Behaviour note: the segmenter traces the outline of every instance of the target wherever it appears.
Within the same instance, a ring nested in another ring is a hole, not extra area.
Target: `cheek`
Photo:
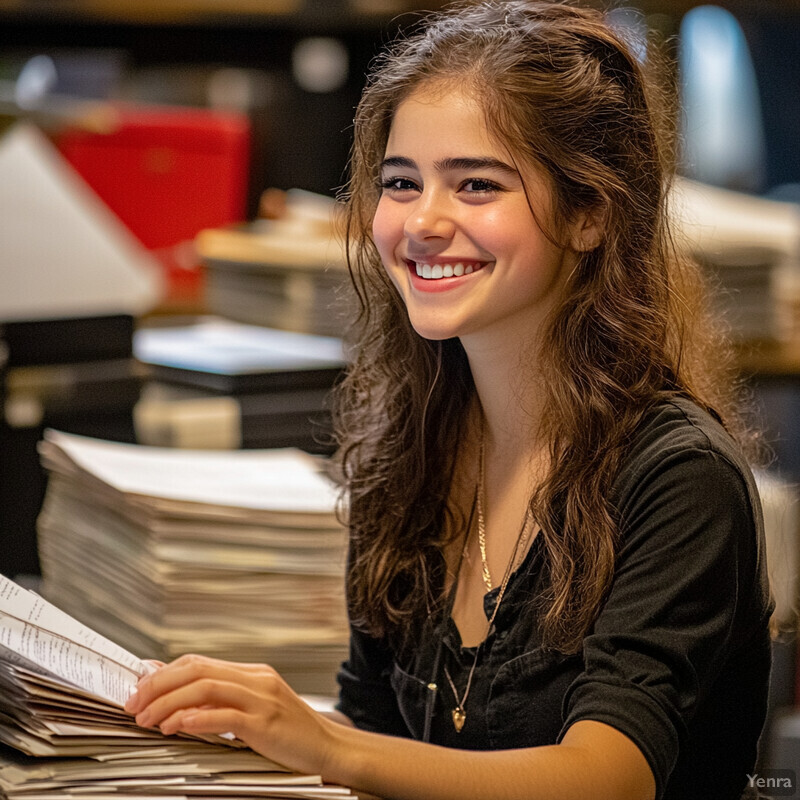
[[[403,224],[398,215],[383,198],[378,204],[373,218],[372,227],[373,240],[386,267],[393,261],[393,254],[402,237]]]
[[[518,215],[496,207],[476,206],[463,215],[461,219],[461,229],[465,236],[472,241],[474,245],[486,253],[494,255],[501,255],[513,249],[517,243],[522,222]]]

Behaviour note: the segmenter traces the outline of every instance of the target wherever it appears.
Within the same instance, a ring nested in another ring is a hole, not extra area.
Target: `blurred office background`
[[[46,145],[86,183],[150,258],[160,287],[140,309],[110,304],[107,314],[36,305],[28,295],[48,292],[42,282],[24,286],[25,264],[0,252],[0,291],[21,290],[19,310],[0,301],[5,359],[0,430],[0,572],[39,575],[35,525],[47,483],[35,450],[45,427],[146,444],[237,448],[293,445],[322,456],[329,452],[323,392],[336,380],[336,358],[304,384],[304,369],[277,393],[235,382],[212,385],[202,367],[179,374],[133,345],[137,333],[219,320],[335,338],[346,330],[346,311],[330,311],[345,281],[330,204],[345,179],[352,119],[369,62],[395,31],[440,1],[384,0],[0,0],[0,185],[3,180],[3,144],[27,122],[44,138],[25,139],[26,156]],[[796,626],[798,543],[796,489],[800,478],[800,0],[728,0],[713,5],[683,0],[643,0],[615,4],[609,16],[646,61],[656,50],[669,56],[661,78],[679,101],[674,123],[682,143],[679,172],[685,180],[683,195],[697,238],[693,254],[706,264],[737,344],[740,370],[754,401],[755,420],[775,454],[763,481],[779,581],[781,622],[789,632],[776,648],[770,764],[800,768],[799,680],[792,631]],[[240,411],[235,435],[220,437],[219,399],[234,396]],[[0,187],[0,222],[10,215],[19,186]],[[200,399],[210,411],[206,426],[197,425]],[[175,411],[194,402],[191,426]],[[264,434],[280,415],[280,434],[271,439]],[[52,231],[45,225],[29,235],[46,238]],[[315,431],[296,424],[314,417]]]

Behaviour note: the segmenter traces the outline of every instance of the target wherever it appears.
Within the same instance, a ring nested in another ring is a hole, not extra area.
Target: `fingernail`
[[[124,708],[127,712],[135,714],[138,709],[140,702],[140,695],[135,690],[129,697],[125,704]]]
[[[145,728],[150,726],[150,715],[146,712],[137,715],[135,719],[137,724],[141,727],[145,727]]]

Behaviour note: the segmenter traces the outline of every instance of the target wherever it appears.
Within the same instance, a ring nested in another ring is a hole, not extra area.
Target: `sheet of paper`
[[[45,631],[70,640],[141,675],[149,669],[147,665],[134,655],[123,648],[84,625],[38,595],[20,586],[6,577],[0,574],[0,612],[36,626],[39,630]]]
[[[10,128],[0,140],[0,237],[0,321],[80,317],[124,313],[137,316],[153,308],[163,296],[164,284],[162,273],[154,258],[107,207],[38,129],[29,123],[21,122]]]
[[[756,250],[782,257],[797,258],[800,239],[800,217],[795,204],[729,190],[680,177],[673,186],[670,207],[678,232],[692,250],[719,258],[736,258],[738,253]]]
[[[135,688],[141,673],[119,664],[65,637],[50,633],[22,620],[0,612],[0,652],[6,661],[14,662],[14,655],[20,656],[30,664],[49,673],[114,705],[122,707]]]
[[[127,494],[244,509],[280,510],[285,513],[298,512],[332,514],[338,500],[338,491],[334,484],[317,471],[308,455],[293,449],[261,451],[205,451],[162,448],[102,441],[56,431],[46,431],[45,438],[60,448],[79,466],[110,486]]]
[[[162,327],[144,328],[134,334],[134,352],[137,358],[145,363],[225,374],[240,374],[272,370],[341,366],[345,365],[341,340],[330,337],[315,336],[245,324],[221,318],[207,317],[194,324],[168,328]]]

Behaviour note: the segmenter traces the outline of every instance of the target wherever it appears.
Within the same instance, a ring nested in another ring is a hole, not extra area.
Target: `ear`
[[[595,249],[602,241],[605,231],[606,216],[604,207],[598,205],[584,211],[579,212],[570,228],[570,247],[577,252],[587,252]]]

